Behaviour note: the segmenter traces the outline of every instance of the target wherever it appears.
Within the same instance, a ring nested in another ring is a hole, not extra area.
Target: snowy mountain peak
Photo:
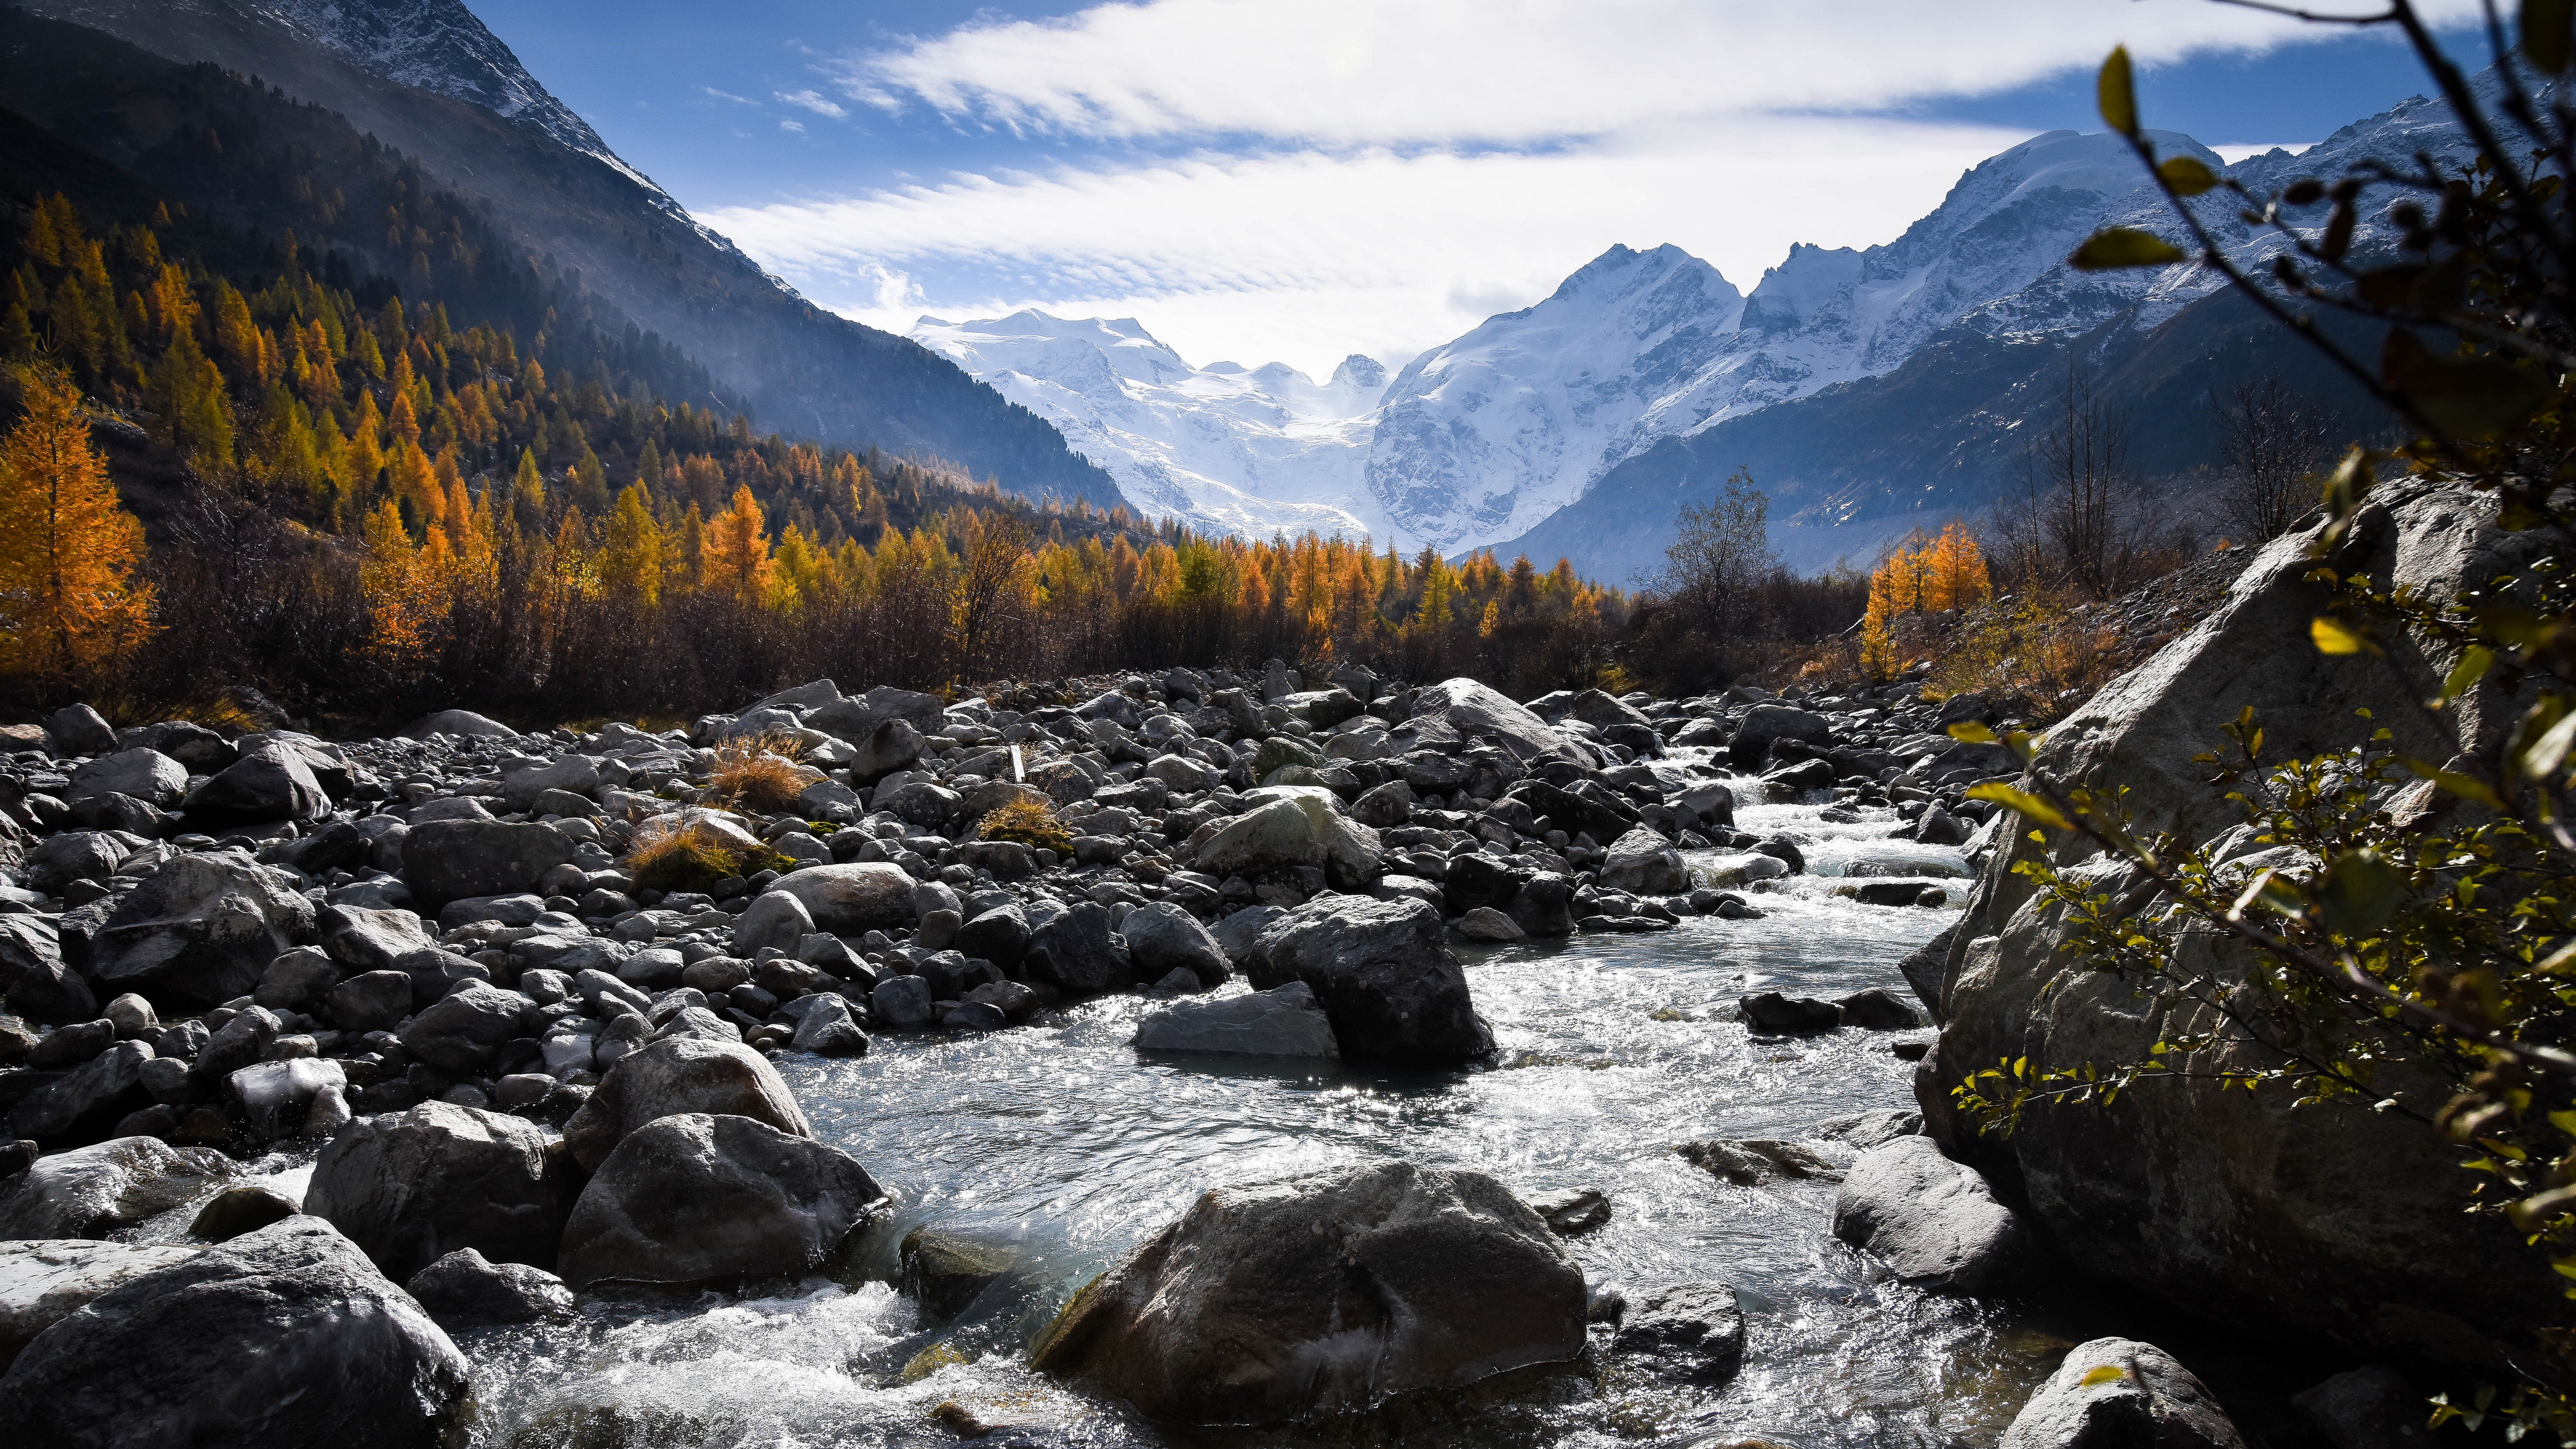
[[[512,51],[458,0],[255,0],[254,7],[305,39],[340,54],[370,72],[398,82],[474,104],[586,154],[613,160],[597,132],[529,75]]]
[[[1382,389],[1388,381],[1390,375],[1384,365],[1375,359],[1363,354],[1354,353],[1346,356],[1331,375],[1329,386],[1348,389]]]

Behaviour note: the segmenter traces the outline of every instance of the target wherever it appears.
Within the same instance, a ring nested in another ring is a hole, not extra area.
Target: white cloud
[[[776,99],[785,104],[795,106],[832,119],[846,119],[848,112],[845,108],[809,88],[792,92],[777,92]]]
[[[841,59],[837,79],[850,95],[882,107],[924,106],[957,120],[1019,130],[1106,137],[1245,134],[1334,144],[1527,143],[1716,115],[1883,108],[1912,99],[1992,93],[2098,60],[2117,42],[2147,63],[2213,50],[2252,51],[2341,31],[2204,0],[1988,0],[1973,6],[1889,0],[1804,4],[1767,0],[1411,0],[1157,0],[1100,6],[1060,20],[983,22],[884,53]],[[2436,0],[2423,8],[2438,18],[2474,14],[2474,0]],[[2322,0],[2326,10],[2378,10],[2374,0]]]
[[[1530,304],[1615,241],[1644,248],[1670,242],[1709,260],[1746,289],[1796,241],[1855,246],[1885,240],[1935,205],[1964,168],[2021,138],[1995,129],[1835,118],[1755,119],[1538,152],[1204,155],[1164,163],[958,178],[941,185],[711,212],[706,219],[819,302],[894,331],[910,327],[918,288],[888,307],[878,284],[889,269],[993,278],[960,303],[951,292],[930,302],[944,316],[1034,304],[1063,315],[1134,315],[1196,362],[1226,356],[1250,366],[1277,359],[1320,374],[1354,348],[1396,360],[1455,335],[1493,312]]]
[[[779,122],[779,128],[784,131],[800,135],[806,133],[806,128],[802,123],[792,118],[782,118]]]
[[[733,94],[711,86],[702,86],[698,88],[710,98],[744,106],[756,106],[758,103],[746,97]]]

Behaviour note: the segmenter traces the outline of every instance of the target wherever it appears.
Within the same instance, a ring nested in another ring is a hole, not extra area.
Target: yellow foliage
[[[133,515],[122,510],[103,455],[91,442],[80,395],[63,376],[50,369],[28,368],[20,371],[26,414],[0,445],[0,612],[9,627],[0,632],[0,669],[54,678],[79,678],[127,655],[150,632],[154,590],[134,576],[144,557],[143,527]]]
[[[707,778],[710,785],[737,807],[760,813],[775,813],[794,803],[805,789],[823,777],[818,772],[797,762],[804,746],[795,737],[773,733],[721,743]]]

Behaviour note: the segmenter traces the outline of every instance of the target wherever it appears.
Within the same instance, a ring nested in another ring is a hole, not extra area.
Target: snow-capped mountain
[[[1279,362],[1248,370],[1227,361],[1194,368],[1132,319],[1070,321],[1029,309],[1001,319],[954,322],[924,316],[909,335],[1058,428],[1076,450],[1103,464],[1131,500],[1157,516],[1177,516],[1203,527],[1244,535],[1313,531],[1412,542],[1367,487],[1362,473],[1387,370],[1373,359],[1354,353],[1322,384]]]

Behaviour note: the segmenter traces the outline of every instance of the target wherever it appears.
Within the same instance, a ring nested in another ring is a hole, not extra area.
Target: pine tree
[[[141,522],[121,508],[102,453],[92,443],[79,394],[58,371],[29,367],[20,371],[26,414],[0,446],[0,605],[10,627],[0,633],[0,667],[48,678],[81,678],[129,651],[149,633],[154,590],[134,577],[145,556]]]

